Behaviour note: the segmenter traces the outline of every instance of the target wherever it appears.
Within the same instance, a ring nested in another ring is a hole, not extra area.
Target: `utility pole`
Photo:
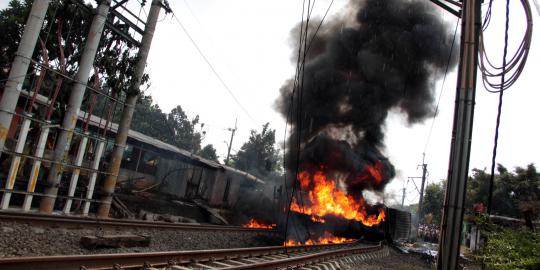
[[[46,15],[50,0],[35,0],[33,4],[25,26],[23,34],[12,64],[0,103],[0,157],[4,149],[5,141],[6,141],[15,109],[25,80],[38,37]]]
[[[423,206],[423,200],[424,190],[426,178],[427,168],[427,164],[425,164],[425,154],[423,154],[424,156],[422,165],[420,165],[422,168],[422,180],[421,185],[419,202],[418,209],[418,229],[419,227],[419,226],[423,217],[423,210],[422,212]]]
[[[153,0],[151,6],[148,16],[138,55],[138,61],[135,69],[135,73],[123,110],[116,136],[114,149],[109,164],[108,173],[103,186],[103,192],[105,193],[102,198],[98,209],[97,216],[101,218],[108,218],[110,208],[112,201],[112,195],[114,192],[122,161],[128,135],[136,103],[138,99],[140,91],[140,87],[152,41],[157,22],[162,5],[163,0]]]
[[[228,146],[228,150],[227,155],[225,162],[225,165],[228,165],[229,163],[230,153],[234,136],[237,129],[237,119],[235,119],[235,125],[234,129],[230,129],[229,127],[229,131],[231,131],[231,137],[230,142]]]
[[[482,25],[481,20],[481,0],[462,0],[460,17],[462,22],[461,35],[460,61],[459,62],[453,126],[449,163],[448,178],[441,225],[437,264],[437,269],[441,270],[458,269],[458,262],[467,183],[469,164],[475,100],[479,37]]]
[[[68,151],[70,147],[74,131],[78,118],[78,116],[94,61],[110,6],[111,0],[101,0],[97,8],[97,12],[93,19],[87,38],[73,86],[66,112],[64,116],[59,136],[57,140],[53,157],[53,165],[46,180],[45,196],[40,200],[40,212],[49,214],[53,212],[59,184],[61,180],[63,171],[64,163],[68,162]]]

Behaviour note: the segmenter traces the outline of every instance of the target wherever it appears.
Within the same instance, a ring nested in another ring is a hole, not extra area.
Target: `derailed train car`
[[[233,208],[241,195],[241,188],[245,186],[253,187],[254,192],[263,191],[265,182],[250,174],[222,164],[206,159],[187,151],[145,135],[130,129],[128,136],[128,142],[123,159],[119,176],[118,185],[127,187],[134,190],[143,190],[148,189],[180,199],[196,199],[201,200],[209,206],[219,208]],[[97,124],[102,120],[92,115],[91,123]],[[116,130],[118,125],[112,123],[111,130],[113,134]],[[108,159],[106,154],[104,161]]]
[[[411,235],[411,213],[394,208],[389,207],[385,207],[385,220],[381,223],[375,226],[371,227],[362,226],[362,235],[364,239],[371,241],[380,241],[385,240],[389,243],[393,243],[397,241],[400,241],[409,239]]]
[[[411,213],[394,208],[389,207],[385,207],[385,220],[379,224],[370,227],[362,225],[361,223],[357,222],[353,229],[357,231],[356,238],[361,238],[370,241],[376,242],[385,240],[391,244],[397,241],[403,241],[409,239],[411,235]]]
[[[252,175],[210,160],[205,159],[192,153],[130,129],[127,140],[116,186],[115,197],[124,193],[138,194],[153,193],[164,198],[182,201],[196,201],[206,206],[217,208],[230,208],[235,206],[242,194],[242,187],[248,187],[258,190],[265,189],[264,182]],[[75,132],[69,151],[67,164],[73,164],[82,140],[88,141],[81,155],[80,170],[71,170],[68,165],[58,188],[58,196],[54,208],[59,211],[67,204],[68,198],[73,198],[74,202],[72,206],[63,210],[65,213],[89,215],[96,210],[99,199],[104,192],[101,190],[114,145],[114,140],[118,127],[117,123],[109,123],[103,119],[80,110]],[[39,206],[39,197],[44,196],[44,180],[51,168],[51,162],[58,133],[58,125],[49,125],[50,130],[44,148],[43,159],[33,194],[35,198],[30,207],[35,208]],[[28,184],[32,170],[33,158],[23,158],[15,180],[11,202],[11,206],[21,206],[25,196],[23,192]],[[41,125],[36,122],[31,125],[23,152],[30,156],[35,148]],[[10,161],[5,154],[0,165],[0,185],[5,186],[5,173]],[[95,187],[89,184],[96,158],[100,159]],[[42,107],[50,103],[46,96],[37,95],[36,104]],[[11,130],[16,131],[22,120],[21,116],[15,115]],[[7,145],[10,149],[16,142],[16,132],[8,136]],[[73,190],[70,187],[70,174],[77,171],[78,177]],[[105,145],[103,155],[97,154],[99,146],[103,141]],[[135,215],[140,209],[136,208],[144,203],[130,209]],[[22,97],[27,98],[31,95],[23,90]],[[90,201],[89,213],[83,205]],[[23,103],[16,108],[22,110]],[[131,208],[128,201],[125,206]]]
[[[391,243],[395,241],[404,240],[409,239],[411,234],[411,214],[412,213],[393,208],[386,207],[386,219],[383,225],[385,233],[385,238]]]

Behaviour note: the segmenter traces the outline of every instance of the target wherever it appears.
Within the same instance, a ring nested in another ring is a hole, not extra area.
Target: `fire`
[[[354,241],[356,239],[352,239],[343,237],[337,237],[328,232],[324,232],[323,236],[319,237],[316,239],[309,239],[302,243],[302,242],[289,239],[284,243],[284,246],[293,246],[306,245],[327,244],[333,244],[346,243]]]
[[[324,223],[326,222],[323,218],[315,216],[311,216],[311,220],[314,222],[320,223]]]
[[[307,189],[312,182],[313,187],[308,194],[309,203],[301,207],[294,197],[290,207],[292,211],[301,213],[312,216],[312,220],[325,220],[321,218],[327,215],[335,215],[350,220],[354,220],[362,222],[366,226],[370,226],[376,225],[385,220],[385,214],[382,208],[378,209],[379,213],[370,215],[366,211],[364,198],[357,200],[343,191],[337,188],[335,181],[326,177],[322,171],[317,171],[311,178],[309,173],[304,171],[298,174],[300,185],[303,190]]]
[[[373,165],[367,165],[363,172],[352,180],[352,185],[359,184],[362,182],[371,180],[373,185],[377,186],[381,184],[384,178],[382,174],[383,165],[381,161],[379,160]]]
[[[251,228],[271,229],[273,229],[278,225],[274,224],[266,224],[262,222],[255,220],[257,219],[251,218],[246,224],[242,225],[242,227]]]

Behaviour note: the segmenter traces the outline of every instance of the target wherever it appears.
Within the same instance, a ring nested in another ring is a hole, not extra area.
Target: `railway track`
[[[73,228],[95,227],[104,228],[150,228],[154,229],[157,228],[168,229],[210,231],[246,231],[279,232],[276,230],[253,228],[247,228],[239,226],[213,225],[203,224],[173,223],[154,221],[131,220],[119,219],[100,219],[88,217],[68,216],[40,215],[41,214],[0,211],[0,221],[26,223],[34,225],[53,226]]]
[[[107,269],[118,270],[123,269],[127,270],[136,269],[152,270],[156,269],[163,270],[219,269],[235,270],[244,269],[345,269],[346,265],[362,259],[383,256],[389,252],[381,243],[377,245],[367,245],[356,243],[303,246],[287,247],[280,246],[249,248],[187,251],[180,251],[94,255],[57,256],[35,257],[25,257],[0,259],[0,269],[7,270],[31,270],[54,269],[58,270],[77,269],[98,269],[103,270]]]

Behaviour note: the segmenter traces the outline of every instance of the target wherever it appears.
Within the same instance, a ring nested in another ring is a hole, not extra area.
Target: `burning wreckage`
[[[311,20],[308,25],[307,38],[299,38],[304,23],[292,30],[294,41],[312,41],[308,46],[298,43],[294,51],[300,53],[292,58],[304,61],[303,72],[297,79],[290,79],[282,86],[276,106],[280,113],[291,122],[291,130],[285,160],[286,170],[290,176],[286,194],[292,199],[287,207],[291,214],[288,224],[288,244],[324,243],[328,241],[343,242],[350,238],[369,237],[382,230],[396,238],[399,231],[408,234],[409,229],[403,230],[403,223],[410,227],[410,215],[379,205],[368,205],[364,197],[364,191],[382,192],[389,181],[395,177],[395,168],[384,154],[384,126],[389,112],[402,113],[409,124],[418,123],[435,114],[433,90],[436,82],[444,74],[447,67],[451,68],[456,65],[457,59],[451,56],[452,34],[435,7],[427,1],[407,0],[358,0],[349,2],[344,15],[325,22],[313,38],[320,21]],[[386,220],[385,226],[375,226]]]

